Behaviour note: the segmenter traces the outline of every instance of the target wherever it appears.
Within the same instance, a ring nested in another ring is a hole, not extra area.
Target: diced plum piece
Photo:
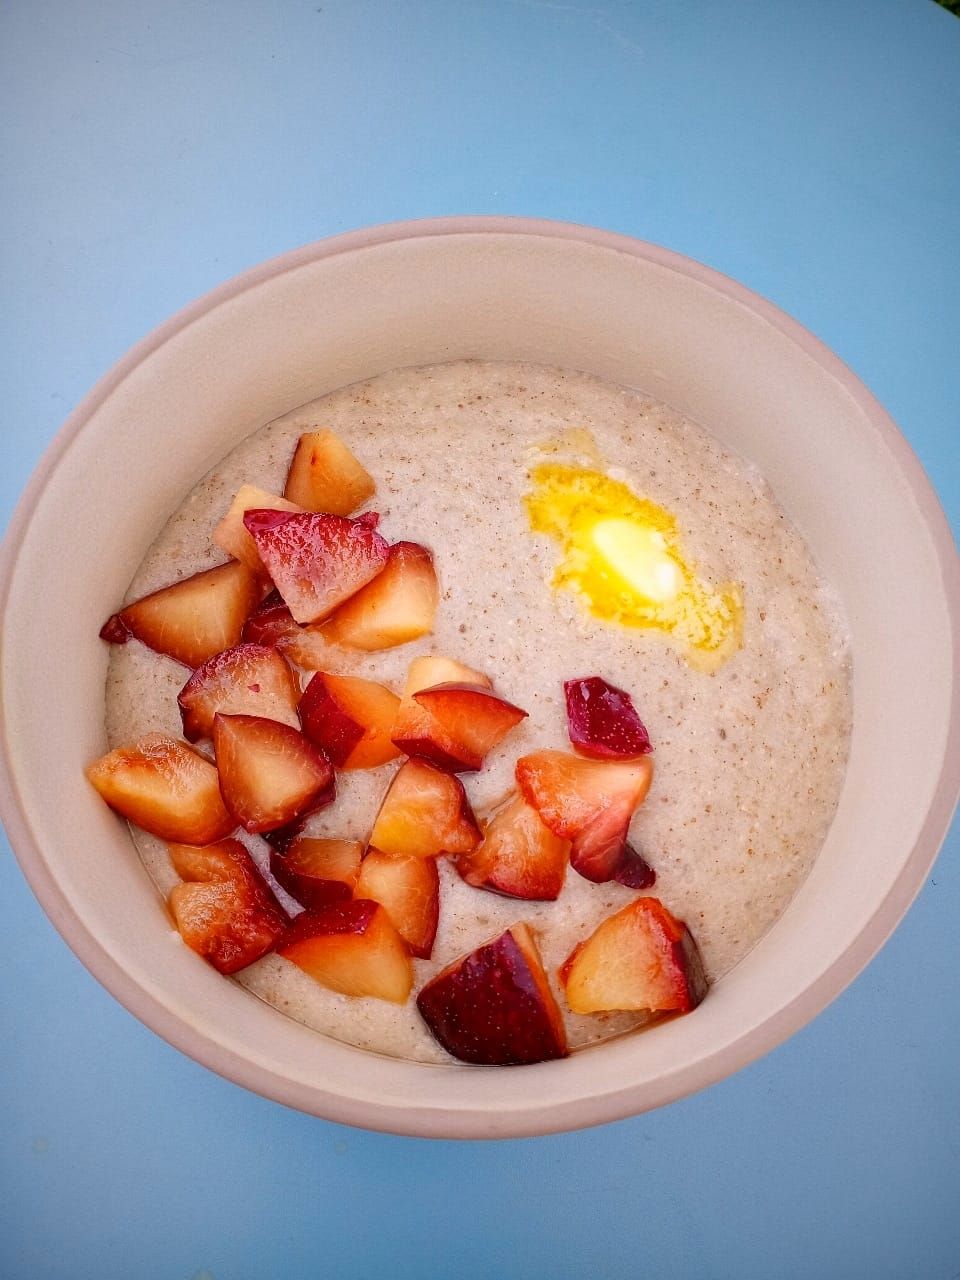
[[[288,919],[245,848],[235,839],[199,847],[171,843],[169,850],[173,867],[183,882],[172,889],[168,906],[184,942],[223,974],[231,974],[248,966],[269,952],[287,929]]]
[[[217,770],[209,761],[184,743],[161,734],[150,734],[131,745],[119,747],[94,762],[86,771],[87,777],[107,804],[129,821],[161,839],[187,844],[203,845],[219,840],[233,830],[236,824],[224,805],[219,785]]]
[[[261,590],[256,579],[244,565],[233,561],[176,582],[124,607],[105,623],[100,636],[113,643],[123,643],[130,634],[156,652],[166,655],[190,668],[197,668],[216,654],[237,644],[246,619],[258,602]]]
[[[348,516],[375,494],[375,482],[344,443],[332,431],[325,429],[301,435],[290,466],[284,490],[286,498],[310,512]]]
[[[391,922],[387,911],[378,903],[356,899],[328,907],[320,912],[305,912],[294,919],[285,937],[277,947],[277,953],[294,963],[318,983],[344,995],[377,998],[401,1004],[407,1000],[413,985],[413,969],[407,946]]]
[[[652,887],[656,880],[656,873],[644,857],[635,850],[628,844],[625,848],[623,857],[613,877],[618,883],[628,888],[640,890]]]
[[[568,1053],[563,1021],[545,974],[535,940],[527,924],[516,924],[497,938],[451,963],[424,986],[417,999],[418,1008],[432,1034],[447,1052],[462,1061],[475,1064],[500,1065],[528,1064],[565,1057]]]
[[[244,516],[247,510],[266,509],[295,513],[303,509],[294,503],[251,484],[244,484],[237,492],[227,512],[212,534],[213,542],[229,555],[242,563],[255,575],[264,576],[265,569],[253,538],[244,525]]]
[[[421,760],[407,760],[396,773],[384,798],[370,837],[371,846],[390,856],[436,857],[443,853],[462,853],[479,843],[481,836],[462,785],[454,776]]]
[[[413,700],[430,714],[432,721],[441,726],[444,736],[438,746],[443,752],[448,741],[456,744],[455,753],[473,769],[479,769],[488,753],[504,739],[509,732],[527,716],[527,712],[500,698],[482,686],[457,683],[447,683],[413,693]],[[403,749],[410,754],[428,754],[422,751],[409,750],[419,743],[407,739]]]
[[[300,694],[298,681],[286,660],[272,647],[253,644],[242,644],[215,655],[194,672],[178,696],[185,737],[190,741],[212,737],[214,716],[218,713],[229,714],[244,713],[275,720],[299,728],[297,710]]]
[[[435,859],[410,856],[391,856],[370,848],[362,862],[356,886],[356,897],[378,902],[385,908],[392,922],[415,956],[426,959],[430,957],[439,921],[439,876]]]
[[[559,970],[571,1011],[583,1014],[619,1010],[657,1013],[688,1012],[701,1002],[708,989],[700,954],[692,935],[684,923],[675,919],[656,897],[640,897],[602,922],[590,937],[576,947]]]
[[[390,739],[400,701],[399,697],[383,685],[360,678],[334,675],[323,671],[314,674],[303,694],[299,708],[304,734],[324,751],[336,768],[361,769],[377,767],[398,757],[400,752]]]
[[[469,884],[508,896],[531,900],[555,900],[563,887],[570,843],[556,836],[544,825],[536,811],[520,795],[513,795],[484,828],[483,841],[474,850],[456,858],[456,867],[462,878]]]
[[[302,624],[314,622],[326,617],[381,572],[389,556],[389,546],[375,528],[376,516],[370,515],[354,520],[330,514],[294,513],[252,509],[243,516],[245,526],[252,535],[263,563],[296,622]]]
[[[270,869],[277,882],[297,901],[306,908],[316,910],[351,897],[359,875],[363,846],[362,842],[324,838],[309,838],[301,836],[292,840],[285,852],[271,851]]]
[[[426,548],[414,543],[400,542],[391,546],[385,567],[381,573],[336,610],[325,625],[325,634],[334,642],[359,650],[374,651],[396,647],[430,633],[433,628],[439,596],[439,588],[432,555]]]
[[[299,732],[288,725],[256,716],[219,714],[215,716],[213,738],[222,794],[227,807],[239,824],[248,832],[264,832],[283,826],[331,801],[334,793],[334,771],[324,755]]]
[[[429,760],[439,767],[454,772],[475,771],[479,766],[476,754],[457,741],[453,734],[425,707],[416,700],[417,693],[444,684],[463,684],[489,692],[492,683],[486,676],[450,659],[431,656],[414,660],[411,664],[392,735],[394,743],[406,754]]]
[[[583,755],[598,759],[633,759],[652,751],[649,735],[634,707],[630,695],[599,677],[573,679],[564,682],[569,737],[574,748]]]

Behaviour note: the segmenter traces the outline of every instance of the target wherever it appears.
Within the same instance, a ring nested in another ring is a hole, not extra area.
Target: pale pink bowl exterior
[[[729,279],[664,249],[593,229],[522,219],[452,218],[375,228],[319,242],[256,268],[194,303],[135,347],[73,413],[39,465],[12,520],[0,561],[3,737],[0,811],[23,870],[49,917],[86,967],[138,1018],[186,1053],[237,1083],[291,1106],[335,1120],[398,1133],[451,1137],[520,1136],[580,1127],[638,1113],[705,1087],[765,1053],[811,1019],[857,975],[896,926],[925,879],[949,824],[960,780],[960,569],[949,529],[919,462],[880,405],[837,358],[779,310]],[[433,1067],[377,1057],[310,1032],[212,972],[176,940],[125,831],[85,785],[81,768],[103,748],[102,687],[106,657],[95,633],[165,518],[192,483],[244,433],[315,395],[384,369],[466,356],[531,360],[577,368],[638,387],[691,414],[763,470],[840,591],[851,620],[855,662],[855,739],[840,809],[816,869],[774,929],[691,1017],[556,1063],[518,1069]],[[45,572],[57,574],[58,593],[34,591]],[[895,754],[885,726],[896,724]]]

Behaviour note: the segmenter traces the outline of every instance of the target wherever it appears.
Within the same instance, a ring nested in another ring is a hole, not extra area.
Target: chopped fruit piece
[[[627,808],[631,814],[645,798],[652,778],[653,766],[647,757],[628,763],[587,761],[565,752],[547,750],[534,753],[517,760],[516,775],[521,792],[552,831],[563,838],[573,839],[584,831],[600,816],[616,805],[619,812]]]
[[[516,775],[521,792],[555,835],[571,840],[570,865],[587,879],[600,883],[613,878],[624,860],[631,817],[649,790],[654,766],[647,756],[632,762],[591,762],[564,752],[543,751],[522,758],[517,762]]]
[[[324,751],[336,768],[357,769],[377,767],[397,757],[400,753],[390,739],[400,698],[384,686],[364,679],[317,672],[310,681],[300,701],[300,713],[304,734]]]
[[[491,682],[486,676],[450,659],[430,656],[416,659],[410,665],[404,692],[392,733],[393,742],[406,754],[428,759],[440,767],[456,772],[476,770],[479,766],[475,756],[459,743],[430,711],[416,700],[415,694],[445,683],[465,684],[487,690],[491,688]]]
[[[559,971],[570,1009],[579,1014],[618,1010],[661,1012],[686,1012],[697,1006],[706,994],[707,984],[699,951],[686,925],[676,920],[657,898],[642,896],[602,922],[588,940],[576,947]]]
[[[624,850],[623,856],[613,878],[620,884],[632,889],[639,890],[650,888],[656,882],[656,872],[645,859],[628,844]]]
[[[254,509],[244,514],[244,524],[253,537],[262,561],[296,622],[303,624],[324,618],[381,572],[388,559],[389,546],[375,528],[375,515],[353,520],[334,515],[306,513],[300,514]]]
[[[495,939],[453,962],[426,984],[418,996],[417,1007],[433,1035],[450,1054],[464,1062],[492,1065],[527,1064],[565,1057],[568,1053],[563,1021],[547,979],[533,935],[526,924],[517,924]]]
[[[274,648],[252,644],[242,644],[216,655],[195,671],[178,696],[185,737],[191,741],[212,737],[214,716],[219,712],[226,714],[245,713],[276,720],[299,729],[297,712],[300,690],[296,677],[286,661]]]
[[[492,688],[492,681],[485,675],[454,660],[439,656],[430,655],[414,659],[410,664],[403,693],[404,699],[412,698],[414,694],[428,688],[447,683],[460,683],[480,686],[487,689]]]
[[[432,632],[439,596],[439,589],[432,556],[427,549],[414,543],[400,542],[390,547],[389,558],[381,574],[337,609],[327,623],[329,638],[340,644],[366,651],[383,650],[409,642]]]
[[[483,842],[473,851],[457,857],[456,866],[460,875],[469,884],[509,896],[532,900],[555,900],[563,887],[570,843],[557,837],[544,825],[536,811],[515,794],[485,827]]]
[[[330,666],[332,662],[342,660],[342,652],[328,638],[326,632],[326,623],[315,626],[297,627],[295,631],[279,640],[277,644],[278,649],[290,660],[306,670],[322,670]]]
[[[263,575],[265,570],[254,539],[243,524],[246,511],[253,509],[268,509],[292,513],[302,511],[301,507],[290,501],[250,484],[244,484],[237,492],[226,514],[213,532],[213,541],[226,553],[242,563],[254,574]]]
[[[583,755],[599,759],[632,759],[650,752],[652,748],[648,732],[637,714],[629,694],[598,677],[564,681],[569,738],[574,748]]]
[[[277,947],[277,952],[295,964],[321,985],[346,995],[374,997],[401,1004],[407,1000],[413,985],[412,963],[406,946],[383,907],[374,902],[358,899],[333,905],[318,913],[305,912],[294,919],[286,936]]]
[[[347,516],[375,494],[375,482],[343,442],[330,429],[301,435],[293,457],[285,485],[285,496],[305,510]]]
[[[200,848],[177,844],[170,845],[170,855],[174,869],[184,882],[174,887],[169,898],[170,909],[184,942],[222,973],[231,974],[251,964],[270,951],[287,928],[288,919],[245,848],[237,840],[226,840]]]
[[[216,714],[214,722],[213,740],[224,801],[240,825],[248,832],[261,832],[280,827],[332,800],[334,777],[332,767],[324,755],[299,732],[288,725],[257,716]]]
[[[255,578],[246,567],[237,562],[231,562],[174,583],[127,606],[107,621],[100,633],[101,637],[115,643],[124,643],[123,632],[134,636],[154,651],[167,655],[189,667],[196,668],[221,651],[238,644],[245,620],[259,600],[260,589]]]
[[[270,869],[277,882],[294,898],[308,909],[320,909],[338,901],[349,899],[357,882],[363,850],[362,842],[336,839],[314,839],[301,837],[294,840],[284,853],[271,852]]]
[[[596,883],[602,883],[616,878],[627,857],[629,827],[634,810],[629,798],[623,797],[597,816],[586,828],[573,838],[570,853],[570,865],[583,877]]]
[[[88,779],[107,803],[125,818],[158,837],[187,844],[203,845],[221,839],[237,825],[225,808],[221,795],[216,767],[184,743],[160,734],[150,734],[132,745],[115,749],[89,766],[86,772]]]
[[[250,616],[245,623],[242,634],[242,642],[264,645],[276,645],[280,640],[301,630],[293,618],[279,593],[274,589]]]
[[[409,856],[390,856],[371,848],[362,861],[355,892],[358,898],[379,902],[386,910],[392,922],[415,956],[426,959],[430,957],[439,921],[439,876],[435,860]]]
[[[383,801],[370,837],[370,845],[384,853],[395,856],[435,857],[444,852],[457,853],[465,852],[479,842],[480,834],[462,785],[457,778],[422,760],[408,760],[395,775]]]
[[[481,686],[462,684],[445,684],[414,693],[413,700],[428,712],[457,746],[455,754],[468,761],[470,768],[479,769],[486,755],[526,716],[526,712],[500,698]],[[407,754],[428,754],[421,749]]]

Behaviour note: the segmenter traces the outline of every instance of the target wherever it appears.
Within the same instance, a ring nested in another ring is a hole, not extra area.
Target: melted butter
[[[729,583],[714,587],[701,579],[683,552],[675,516],[665,509],[638,496],[626,485],[597,470],[556,463],[542,463],[531,468],[532,489],[525,498],[531,529],[556,539],[562,551],[553,579],[554,589],[574,592],[597,618],[622,626],[657,630],[672,639],[692,665],[708,671],[718,668],[741,644],[743,610],[742,593],[738,584]]]

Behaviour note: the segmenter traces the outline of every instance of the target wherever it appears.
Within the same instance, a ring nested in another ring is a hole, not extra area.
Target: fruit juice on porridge
[[[395,371],[332,393],[269,424],[241,443],[197,485],[160,533],[129,587],[129,602],[225,561],[212,536],[244,484],[258,487],[244,523],[265,558],[295,501],[273,516],[300,436],[329,428],[376,482],[375,496],[361,485],[353,496],[380,521],[346,520],[361,575],[392,546],[409,578],[431,557],[440,591],[430,633],[394,647],[369,650],[341,642],[360,615],[347,596],[332,615],[342,632],[301,627],[287,592],[273,606],[287,618],[283,652],[294,664],[294,690],[279,673],[262,761],[299,736],[296,700],[317,669],[331,678],[310,691],[318,724],[330,726],[328,709],[367,680],[392,715],[417,659],[442,656],[454,665],[437,669],[417,706],[476,720],[473,707],[503,720],[503,736],[476,761],[437,759],[403,773],[450,804],[465,843],[459,857],[424,858],[439,888],[439,916],[430,952],[410,941],[413,989],[403,1002],[330,990],[292,960],[312,944],[297,934],[235,972],[238,981],[281,1010],[328,1035],[382,1053],[428,1061],[450,1061],[417,1010],[417,992],[456,958],[504,934],[514,965],[529,961],[529,939],[510,927],[524,922],[533,932],[571,1050],[645,1022],[641,1006],[574,1013],[573,976],[556,977],[575,948],[637,901],[641,878],[587,879],[578,869],[579,836],[559,826],[544,836],[547,808],[535,791],[571,744],[564,684],[595,677],[631,702],[652,742],[613,767],[630,795],[629,847],[656,872],[655,894],[692,933],[711,983],[737,963],[782,913],[818,855],[840,793],[851,723],[849,655],[839,609],[803,542],[760,477],[700,428],[664,405],[585,375],[528,365],[467,362]],[[336,802],[316,808],[333,776],[322,752],[298,757],[299,783],[313,808],[297,836],[339,842],[322,853],[352,867],[346,879],[371,894],[397,864],[363,858],[383,797],[403,760],[389,736],[365,739],[366,767],[336,768]],[[185,731],[177,698],[195,663],[130,642],[111,649],[105,715],[111,748],[158,732],[180,741]],[[512,806],[505,828],[536,822],[539,856],[558,856],[554,901],[478,889],[469,812],[483,823]],[[192,853],[134,826],[134,840],[163,896],[191,877]],[[251,716],[221,716],[216,754],[223,788],[224,761],[248,749]],[[269,870],[268,830],[239,834],[258,867]],[[341,908],[341,929],[378,929],[354,902]],[[395,732],[416,767],[421,749]],[[206,736],[197,734],[200,753],[214,758]],[[237,606],[246,617],[257,605],[246,596]],[[273,881],[281,905],[299,909]],[[531,759],[524,784],[516,762]]]

